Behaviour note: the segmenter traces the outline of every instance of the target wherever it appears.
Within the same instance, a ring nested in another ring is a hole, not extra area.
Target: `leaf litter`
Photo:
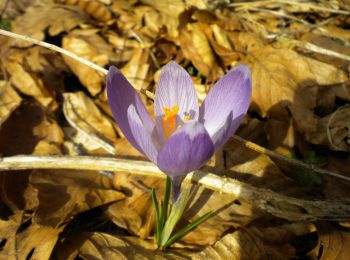
[[[265,1],[229,3],[225,1],[107,1],[35,1],[1,2],[1,21],[10,22],[11,31],[58,45],[102,67],[116,65],[138,90],[154,92],[160,67],[173,59],[190,72],[200,99],[204,99],[211,86],[233,66],[244,62],[252,69],[253,95],[250,109],[237,135],[282,155],[312,164],[349,177],[350,124],[349,119],[350,86],[349,81],[350,9],[346,1]],[[2,171],[0,181],[0,258],[65,259],[81,258],[112,259],[117,258],[202,259],[284,259],[308,257],[312,259],[345,258],[348,254],[349,229],[341,221],[349,221],[349,183],[290,165],[250,150],[232,138],[202,170],[212,172],[227,180],[242,184],[240,192],[228,194],[197,184],[183,184],[194,193],[181,225],[184,226],[208,211],[216,212],[214,216],[178,241],[171,249],[163,252],[157,251],[153,235],[155,231],[155,219],[151,198],[151,188],[155,188],[159,198],[163,192],[163,180],[157,177],[141,177],[129,172],[116,173],[113,180],[97,171],[48,170]],[[92,155],[144,160],[143,156],[130,146],[113,120],[106,99],[104,75],[78,62],[54,52],[20,40],[9,40],[1,35],[0,86],[0,153],[3,157],[18,155]],[[152,101],[143,95],[144,102],[151,108]]]

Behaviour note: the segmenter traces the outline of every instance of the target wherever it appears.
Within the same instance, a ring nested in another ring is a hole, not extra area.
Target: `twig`
[[[336,220],[350,220],[350,200],[344,199],[340,201],[335,200],[329,201],[312,201],[294,198],[277,193],[267,189],[260,188],[229,178],[222,177],[209,172],[197,171],[188,175],[185,179],[186,182],[192,182],[201,184],[213,190],[230,194],[251,204],[257,208],[266,211],[275,216],[286,219],[290,221],[311,221],[323,219]],[[165,175],[153,164],[149,162],[111,158],[83,156],[14,156],[10,157],[0,158],[0,171],[10,171],[30,169],[56,169],[60,170],[65,169],[83,170],[104,171],[112,171],[120,173],[124,173],[165,178]]]
[[[295,44],[296,46],[307,49],[308,50],[317,53],[330,56],[344,60],[349,61],[350,61],[350,56],[345,55],[334,51],[323,48],[308,42],[303,42],[301,41],[288,39],[288,41]]]
[[[312,164],[308,164],[294,159],[288,158],[282,155],[267,149],[256,144],[246,140],[234,134],[233,139],[236,141],[242,144],[246,147],[259,153],[267,155],[272,158],[283,161],[291,165],[318,173],[324,175],[326,175],[341,179],[350,182],[350,178],[327,170],[325,169],[319,168],[316,166]]]
[[[108,72],[109,71],[75,54],[57,46],[38,40],[32,38],[28,36],[25,36],[11,32],[4,30],[0,29],[0,34],[3,35],[13,38],[22,40],[27,41],[32,43],[49,49],[58,52],[71,58],[88,66],[96,70],[101,72],[106,75],[107,75]]]

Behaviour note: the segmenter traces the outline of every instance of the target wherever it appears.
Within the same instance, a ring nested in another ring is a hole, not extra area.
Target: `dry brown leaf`
[[[124,199],[125,195],[114,188],[112,180],[106,177],[99,175],[95,172],[67,171],[42,171],[34,173],[30,176],[30,184],[37,192],[37,199],[39,203],[38,207],[35,211],[34,216],[34,221],[39,224],[44,225],[57,226],[68,221],[77,214],[84,211],[109,203]]]
[[[213,51],[206,36],[205,31],[207,25],[196,23],[188,23],[184,28],[180,29],[179,37],[181,48],[184,54],[185,58],[191,61],[196,68],[211,81],[215,80],[218,75],[223,74],[222,69],[218,65]]]
[[[9,83],[9,82],[4,81],[0,81],[0,128],[1,130],[1,126],[5,121],[11,114],[20,104],[22,99],[21,98]]]
[[[179,33],[177,29],[179,24],[179,16],[185,9],[185,2],[184,2],[180,0],[168,0],[158,1],[146,0],[142,0],[142,2],[153,7],[160,13],[160,18],[158,19],[161,19],[162,23],[161,25],[164,25],[167,29],[167,34],[169,38],[170,39],[176,41],[174,42],[178,41],[178,39]],[[149,21],[152,19],[148,19]]]
[[[234,260],[247,259],[270,259],[267,253],[263,243],[260,239],[246,230],[242,229],[226,235],[218,241],[212,246],[207,247],[206,249],[199,253],[192,256],[192,259],[200,260],[203,259],[230,259]],[[282,258],[273,258],[276,259],[284,259]]]
[[[350,105],[345,105],[340,107],[333,113],[325,117],[318,120],[316,129],[314,131],[307,133],[306,137],[308,141],[315,144],[319,144],[328,145],[330,149],[337,151],[350,151]]]
[[[218,56],[222,59],[224,66],[230,66],[232,65],[243,57],[244,56],[240,53],[235,51],[231,41],[229,40],[230,38],[228,32],[226,32],[220,28],[217,24],[214,24],[205,30],[205,32],[209,40],[211,45]]]
[[[149,86],[152,80],[151,71],[152,73],[151,68],[149,62],[149,51],[145,49],[141,48],[135,50],[132,57],[128,63],[120,69],[123,74],[133,86],[135,88],[139,90],[142,88],[145,89]]]
[[[114,59],[110,58],[111,61],[115,63],[123,63],[128,61],[131,59],[135,49],[140,47],[140,43],[138,42],[134,39],[130,39],[127,37],[122,35],[118,35],[115,31],[109,31],[106,34],[107,39],[108,37],[108,41],[115,49],[116,55],[115,53]]]
[[[91,259],[92,256],[95,259],[107,259],[105,260],[114,259],[157,259],[161,260],[170,259],[188,259],[188,257],[191,252],[187,252],[183,250],[179,251],[172,251],[166,252],[156,251],[156,245],[149,241],[127,236],[112,235],[104,233],[90,233],[87,232],[83,233],[78,233],[67,237],[67,239],[56,246],[54,254],[59,259],[74,259],[76,258]]]
[[[24,59],[27,54],[25,51],[13,51],[6,62],[6,68],[11,76],[11,80],[14,86],[22,93],[33,97],[37,100],[44,106],[49,105],[53,100],[43,81],[43,79],[39,77],[37,73],[32,73],[25,68],[22,64],[24,63]]]
[[[318,244],[315,249],[310,252],[308,256],[323,260],[334,259],[348,259],[350,253],[349,250],[350,238],[350,234],[349,230],[343,231],[335,227],[332,227],[329,223],[323,222],[322,223],[318,223],[317,227],[317,231],[319,238]]]
[[[95,0],[89,1],[61,0],[57,0],[57,2],[61,2],[63,4],[69,5],[76,6],[83,11],[87,13],[92,17],[99,22],[103,24],[108,22],[108,24],[112,22],[112,15],[110,11],[106,5],[110,5],[110,1]]]
[[[68,31],[80,24],[88,21],[88,18],[78,9],[73,7],[56,5],[46,5],[42,6],[31,7],[27,8],[25,14],[21,16],[17,16],[16,20],[13,22],[12,27],[14,32],[23,35],[27,35],[33,38],[40,40],[44,40],[44,32],[47,28],[50,36],[54,36],[62,32]],[[33,44],[25,41],[18,41],[15,45],[22,47],[27,47]]]
[[[73,53],[102,67],[106,66],[109,61],[109,57],[113,58],[115,55],[113,51],[111,46],[106,43],[102,37],[97,34],[98,30],[94,29],[90,29],[80,30],[77,29],[67,35],[63,39],[62,44],[63,48]],[[89,91],[93,96],[101,92],[102,87],[105,83],[105,76],[93,69],[79,62],[65,56],[63,58],[68,65],[77,76],[82,83]]]
[[[68,122],[76,129],[78,133],[86,137],[84,138],[91,141],[95,146],[90,148],[102,147],[111,154],[115,154],[114,142],[116,141],[116,135],[113,127],[110,121],[101,112],[91,99],[86,96],[83,92],[77,92],[75,93],[67,93],[63,96],[65,97],[63,111]],[[81,143],[87,146],[88,144]]]
[[[300,55],[294,51],[289,49],[278,49],[268,46],[249,55],[247,62],[251,64],[253,84],[253,90],[252,101],[259,106],[261,115],[265,115],[271,107],[278,105],[289,106],[291,110],[298,129],[302,133],[312,130],[315,126],[316,120],[312,110],[316,107],[317,85],[329,85],[344,82],[348,79],[345,73],[328,64],[323,63]]]
[[[30,219],[25,220],[23,216],[23,212],[18,211],[18,212],[10,217],[9,220],[0,220],[0,239],[3,247],[0,250],[0,258],[3,259],[49,259],[53,249],[58,239],[58,235],[63,229],[63,227],[55,228],[33,224]]]

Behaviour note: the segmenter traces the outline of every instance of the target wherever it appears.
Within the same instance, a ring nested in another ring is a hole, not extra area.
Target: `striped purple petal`
[[[148,132],[144,126],[138,114],[134,105],[130,105],[127,112],[128,119],[130,127],[130,129],[134,138],[134,139],[140,148],[139,152],[140,151],[154,163],[156,164],[157,162],[157,157],[158,153],[154,140],[152,140],[152,133]]]
[[[185,121],[185,117],[189,115],[191,120],[198,120],[198,97],[191,78],[189,74],[180,66],[175,62],[171,61],[166,65],[163,68],[159,78],[156,90],[154,107],[157,120],[157,127],[158,133],[162,138],[164,143],[165,141],[164,130],[161,121],[164,116],[164,108],[171,108],[174,106],[178,106],[179,110],[177,120],[177,124],[181,124]]]
[[[159,152],[157,162],[158,167],[166,174],[173,178],[186,175],[186,174],[199,168],[207,162],[214,153],[214,146],[208,133],[201,123],[193,121],[193,122],[186,123],[172,135]]]
[[[111,66],[107,75],[107,92],[108,102],[115,120],[125,136],[132,145],[142,153],[148,156],[139,140],[139,134],[134,134],[131,128],[136,127],[139,129],[141,126],[149,135],[154,134],[155,125],[147,111],[139,96],[131,85],[118,69]],[[133,107],[129,113],[128,117],[128,111],[132,105]],[[135,121],[129,121],[132,117]],[[157,140],[157,137],[153,138]],[[149,158],[152,160],[155,158]]]
[[[251,76],[249,68],[245,65],[241,65],[234,68],[214,85],[201,106],[199,110],[199,120],[205,127],[211,137],[216,149],[225,143],[230,136],[236,131],[240,123],[247,111],[249,106],[251,94]]]

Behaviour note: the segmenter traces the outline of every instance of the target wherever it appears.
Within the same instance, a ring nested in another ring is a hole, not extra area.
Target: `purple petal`
[[[155,104],[154,102],[155,113],[157,120],[157,126],[158,134],[163,137],[163,140],[165,140],[164,131],[162,126],[161,121],[164,115],[164,108],[171,108],[174,106],[179,106],[178,117],[178,124],[185,121],[185,116],[190,115],[190,120],[198,120],[198,97],[195,91],[193,83],[191,78],[189,74],[180,66],[176,62],[170,61],[167,65],[163,67],[162,71],[159,77],[155,95]]]
[[[142,123],[141,119],[137,113],[134,105],[130,105],[128,109],[127,114],[130,126],[131,131],[134,138],[134,139],[140,148],[140,152],[141,152],[149,158],[152,162],[156,164],[157,162],[157,158],[158,152],[155,143],[152,139],[151,133],[147,131],[143,124]]]
[[[249,68],[245,65],[240,65],[233,69],[222,78],[214,85],[201,106],[199,110],[199,121],[204,124],[204,125],[212,139],[216,149],[217,148],[224,144],[227,140],[234,132],[238,127],[249,107],[251,92],[251,76]]]
[[[107,92],[108,102],[112,112],[114,118],[117,123],[125,136],[132,145],[141,152],[143,152],[143,150],[135,139],[133,134],[131,128],[128,117],[128,110],[131,105],[133,105],[140,119],[141,123],[147,132],[151,134],[154,129],[155,125],[147,111],[139,96],[131,85],[118,69],[112,66],[109,70],[107,77]]]
[[[159,152],[157,162],[159,168],[173,179],[181,176],[185,176],[186,174],[199,168],[207,162],[214,153],[214,146],[209,135],[204,127],[201,123],[193,121],[189,123],[185,123],[181,128],[177,130],[165,144]]]

